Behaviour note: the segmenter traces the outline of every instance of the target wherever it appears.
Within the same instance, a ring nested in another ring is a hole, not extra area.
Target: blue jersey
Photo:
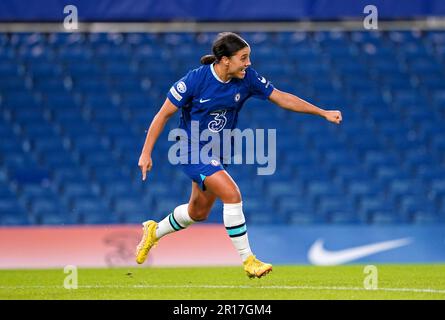
[[[232,129],[236,128],[239,111],[248,98],[253,97],[264,99],[268,99],[274,88],[272,84],[250,67],[246,69],[246,74],[243,79],[233,78],[224,83],[217,75],[212,65],[205,65],[190,71],[182,78],[173,85],[167,95],[170,101],[177,107],[181,109],[181,115],[179,127],[187,132],[188,137],[194,139],[192,133],[192,121],[199,125],[199,134],[205,130],[215,134],[219,134],[222,149],[223,133],[223,129]],[[199,148],[207,143],[206,141],[199,141]]]

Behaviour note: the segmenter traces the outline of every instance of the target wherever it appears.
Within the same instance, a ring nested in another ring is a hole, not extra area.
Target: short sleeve
[[[167,96],[169,99],[176,107],[181,108],[188,104],[191,100],[193,96],[194,88],[196,81],[196,71],[190,71],[183,77],[179,80],[172,86],[167,94]]]
[[[253,97],[259,98],[264,100],[268,99],[274,89],[274,87],[271,82],[264,77],[259,75],[254,69],[248,67],[247,71],[247,75],[246,75],[248,79],[250,91]]]

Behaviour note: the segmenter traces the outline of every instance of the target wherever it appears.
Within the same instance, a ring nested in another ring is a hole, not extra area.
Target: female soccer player
[[[193,152],[199,153],[203,146],[201,142],[196,143],[197,135],[193,136],[193,121],[200,132],[207,130],[220,135],[223,142],[222,129],[235,129],[239,111],[247,99],[253,97],[268,99],[279,106],[290,111],[307,113],[321,116],[331,122],[338,124],[343,120],[340,111],[330,111],[321,109],[291,94],[275,89],[272,84],[250,67],[250,48],[247,42],[235,33],[225,32],[219,34],[213,44],[212,50],[213,54],[201,57],[202,66],[189,72],[172,86],[163,105],[150,125],[138,164],[142,172],[142,180],[146,180],[146,173],[152,169],[151,154],[155,143],[169,118],[180,109],[182,114],[179,127],[187,132],[187,136],[179,138],[187,148],[187,153],[181,161],[181,166],[186,175],[192,180],[192,189],[189,203],[177,206],[168,216],[158,223],[150,220],[143,223],[143,236],[136,250],[136,261],[140,264],[145,261],[150,250],[164,235],[184,229],[196,222],[206,220],[217,197],[223,202],[223,221],[229,236],[243,261],[244,269],[250,278],[261,277],[272,270],[272,265],[260,261],[252,253],[248,239],[240,191],[237,185],[225,169],[224,158],[216,154],[208,161],[204,161],[198,156],[198,161],[193,161]]]

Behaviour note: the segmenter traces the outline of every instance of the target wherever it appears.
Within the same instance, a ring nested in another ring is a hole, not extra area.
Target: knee
[[[189,212],[190,217],[196,222],[208,220],[207,219],[210,213],[210,210],[204,209],[198,209],[196,210],[191,211],[193,212]]]
[[[242,200],[241,194],[239,189],[237,187],[229,192],[221,199],[223,203],[240,203]]]
[[[198,202],[195,198],[189,202],[188,210],[189,214],[189,215],[193,220],[197,222],[199,221],[203,221],[207,219],[209,215],[211,210],[211,206]]]

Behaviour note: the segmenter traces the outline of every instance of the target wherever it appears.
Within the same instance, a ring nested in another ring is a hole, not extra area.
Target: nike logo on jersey
[[[205,99],[205,100],[201,98],[199,101],[200,103],[204,103],[209,101],[212,99]]]
[[[324,243],[322,239],[318,239],[310,248],[308,254],[308,260],[315,265],[337,265],[353,261],[373,254],[389,250],[408,245],[412,240],[409,238],[403,238],[401,239],[381,242],[335,251],[329,251],[324,248]]]
[[[267,81],[264,77],[263,77],[257,79],[261,81],[261,83],[265,84]]]

